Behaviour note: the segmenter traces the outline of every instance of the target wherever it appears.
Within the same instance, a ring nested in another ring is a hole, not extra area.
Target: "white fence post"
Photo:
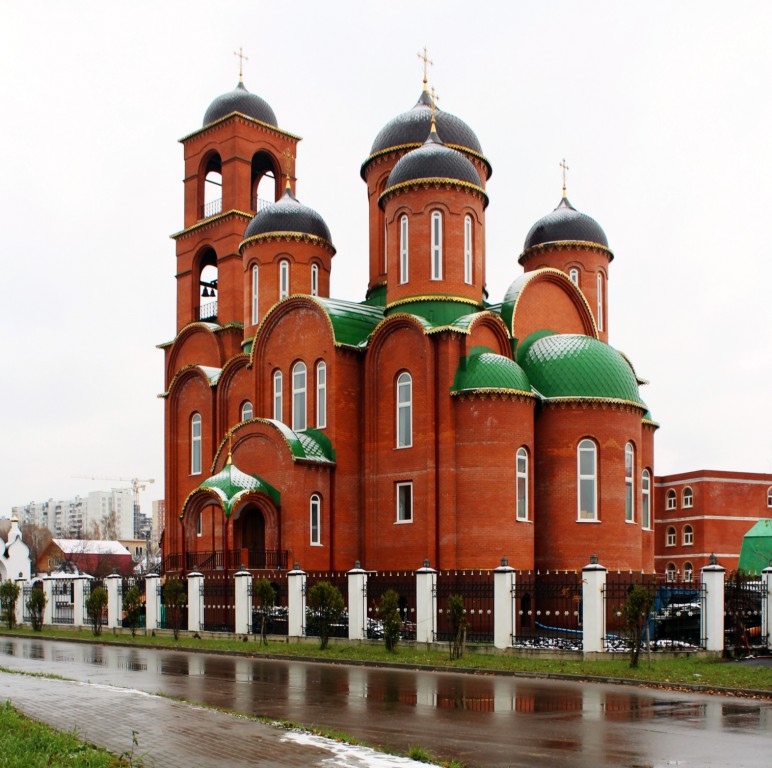
[[[234,577],[235,583],[235,634],[248,634],[253,630],[251,618],[252,608],[251,592],[252,576],[249,571],[243,570],[236,573]]]
[[[122,578],[119,574],[113,573],[105,578],[108,597],[107,616],[107,628],[116,628],[122,626],[122,601],[121,586]]]
[[[772,642],[772,560],[770,565],[762,571],[762,587],[763,591],[762,602],[762,621],[761,630],[762,638],[766,638],[766,646],[769,647]]]
[[[717,564],[715,555],[711,554],[708,566],[701,568],[701,578],[705,593],[704,608],[701,614],[701,636],[705,643],[705,649],[709,651],[724,651],[724,638],[725,586],[724,582],[725,568]]]
[[[361,568],[360,561],[355,561],[355,567],[347,572],[348,580],[348,636],[350,640],[364,640],[367,636],[366,626],[367,618],[366,606],[367,602],[367,572]]]
[[[204,597],[203,593],[204,581],[204,576],[199,572],[195,571],[188,574],[188,631],[197,632],[202,629],[204,616]]]
[[[427,558],[421,568],[416,571],[416,642],[433,643],[435,633],[437,609],[436,590],[436,583],[437,571],[431,568]]]
[[[306,572],[301,569],[298,563],[294,563],[293,568],[288,574],[288,637],[302,637],[305,633],[306,597],[306,583],[307,577]]]
[[[45,605],[43,613],[43,625],[51,625],[53,622],[53,588],[54,580],[49,577],[43,577],[43,590],[45,598]]]
[[[85,596],[85,584],[92,577],[81,575],[73,578],[73,627],[82,627],[86,625]]]
[[[158,574],[150,573],[145,576],[146,608],[146,617],[145,626],[147,631],[152,631],[158,628],[160,617],[160,596],[159,592],[160,582],[160,577]]]
[[[494,647],[503,649],[513,646],[516,631],[515,606],[515,570],[508,566],[507,557],[502,557],[500,566],[494,569]]]
[[[604,589],[606,584],[607,569],[598,563],[597,555],[592,555],[589,564],[582,569],[582,604],[583,654],[602,652],[604,647],[605,611]]]

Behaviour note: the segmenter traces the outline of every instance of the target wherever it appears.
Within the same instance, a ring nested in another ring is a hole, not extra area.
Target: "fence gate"
[[[204,579],[203,585],[204,611],[202,629],[206,631],[217,632],[233,632],[235,628],[235,579],[223,573]]]
[[[731,574],[725,583],[725,650],[732,655],[742,655],[752,651],[752,649],[765,646],[766,640],[761,633],[763,613],[766,609],[767,591],[760,576],[736,572]]]
[[[273,571],[259,574],[258,579],[266,578],[274,590],[275,599],[274,606],[267,611],[266,624],[266,634],[287,636],[288,632],[288,589],[287,570]],[[252,580],[250,581],[248,593],[251,601],[250,624],[249,633],[261,634],[263,608],[258,604]]]
[[[378,615],[380,602],[385,592],[391,589],[398,595],[399,609],[402,621],[401,630],[401,640],[416,640],[416,575],[412,572],[380,572],[368,573],[367,590],[367,635],[369,639],[383,639],[383,627]]]
[[[466,638],[469,643],[493,643],[493,625],[494,587],[492,571],[463,572],[439,572],[435,586],[435,593],[437,600],[437,627],[433,638],[438,641],[452,641],[454,637],[448,608],[450,595],[457,595],[462,598],[464,606],[464,616],[467,626]]]

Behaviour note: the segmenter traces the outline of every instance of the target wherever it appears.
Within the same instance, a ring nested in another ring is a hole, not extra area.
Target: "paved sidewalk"
[[[180,702],[135,690],[97,684],[41,678],[0,672],[0,701],[10,700],[15,707],[31,717],[64,731],[76,731],[80,738],[120,755],[132,748],[132,731],[137,731],[138,745],[133,752],[149,768],[205,768],[212,766],[234,768],[262,766],[308,768],[312,766],[419,766],[414,761],[380,754],[361,748],[354,748],[307,734],[296,734],[256,721]]]

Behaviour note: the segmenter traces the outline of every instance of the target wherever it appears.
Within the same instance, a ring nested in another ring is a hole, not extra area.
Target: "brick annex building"
[[[427,558],[438,568],[492,568],[506,555],[514,568],[581,568],[593,552],[610,568],[654,570],[653,438],[656,427],[639,393],[641,382],[629,360],[609,345],[608,286],[613,255],[599,224],[563,199],[528,231],[511,286],[486,286],[486,184],[492,169],[474,132],[460,118],[436,108],[425,88],[415,106],[386,123],[360,168],[369,204],[369,280],[362,303],[330,298],[330,275],[336,252],[326,222],[296,195],[295,155],[299,137],[279,127],[271,106],[240,84],[212,101],[201,127],[184,137],[184,229],[177,233],[177,333],[165,345],[166,520],[163,547],[167,569],[262,567],[300,563],[305,569],[346,570],[358,560],[367,569],[415,569]]]

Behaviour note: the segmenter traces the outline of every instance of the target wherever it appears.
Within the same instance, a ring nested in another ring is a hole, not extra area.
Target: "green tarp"
[[[758,574],[770,565],[772,558],[772,519],[765,519],[757,522],[744,536],[741,551],[738,568],[744,572]]]

